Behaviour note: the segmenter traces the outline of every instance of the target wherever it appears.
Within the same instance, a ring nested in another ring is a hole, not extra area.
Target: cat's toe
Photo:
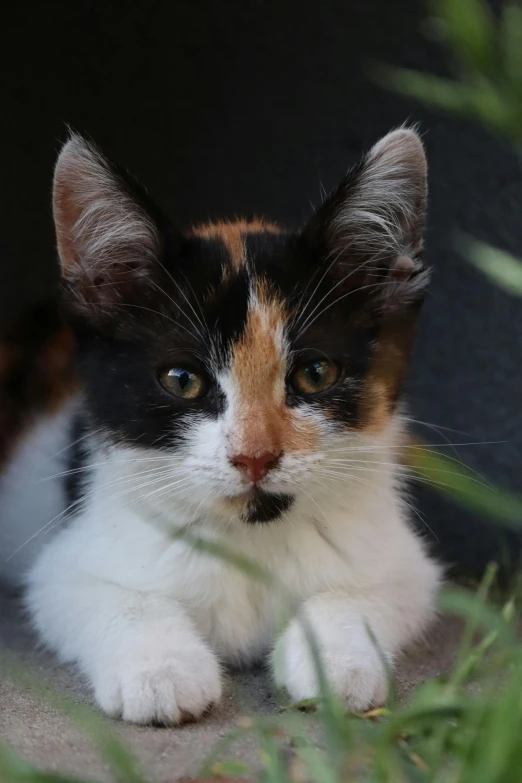
[[[101,708],[113,717],[121,717],[126,721],[141,724],[152,724],[175,725],[199,718],[214,704],[220,701],[221,693],[221,679],[218,661],[212,652],[201,644],[190,650],[140,650],[139,654],[131,653],[125,661],[120,661],[116,669],[105,671],[103,679],[96,687],[96,698]]]
[[[124,720],[140,724],[155,723],[167,725],[176,725],[186,721],[200,718],[220,696],[220,681],[207,671],[196,676],[187,673],[182,660],[170,659],[154,670],[147,669],[130,673],[123,689],[123,705],[122,716]]]

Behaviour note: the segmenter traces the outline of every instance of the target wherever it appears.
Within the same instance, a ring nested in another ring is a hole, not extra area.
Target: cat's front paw
[[[157,723],[167,725],[174,725],[201,717],[213,704],[219,702],[221,695],[221,680],[219,663],[209,648],[199,639],[184,640],[184,644],[173,643],[164,638],[156,638],[152,635],[137,639],[134,645],[105,657],[94,680],[96,700],[102,709],[110,715],[131,722],[141,724]]]
[[[328,640],[318,639],[322,664],[326,677],[333,692],[345,700],[350,708],[355,711],[363,711],[373,706],[379,706],[385,703],[388,689],[385,669],[378,653],[364,629],[354,628],[352,638],[347,640],[343,634],[337,637],[333,628]],[[273,670],[276,683],[287,691],[293,700],[298,701],[320,696],[320,688],[315,664],[306,638],[300,626],[295,620],[277,642],[273,655]]]

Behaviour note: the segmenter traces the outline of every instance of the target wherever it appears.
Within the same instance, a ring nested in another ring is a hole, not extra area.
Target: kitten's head
[[[422,143],[412,130],[400,129],[384,137],[347,175],[301,230],[290,233],[261,220],[211,223],[181,233],[127,174],[107,161],[94,146],[74,134],[64,146],[55,169],[54,212],[64,283],[64,299],[79,341],[81,374],[93,427],[103,432],[107,447],[130,454],[150,469],[146,493],[152,502],[193,509],[193,514],[213,511],[220,517],[256,522],[278,519],[297,499],[310,497],[340,476],[349,452],[386,438],[395,412],[415,319],[428,277],[419,260],[426,204],[426,164]]]

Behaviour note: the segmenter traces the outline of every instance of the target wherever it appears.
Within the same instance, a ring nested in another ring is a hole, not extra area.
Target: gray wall
[[[431,163],[431,203],[426,255],[435,268],[431,297],[423,314],[409,384],[411,406],[417,419],[460,431],[444,433],[453,442],[497,441],[493,444],[456,448],[460,457],[493,480],[522,492],[521,305],[490,286],[452,250],[456,227],[522,255],[522,186],[519,165],[510,151],[476,127],[435,115],[370,85],[366,73],[373,60],[444,73],[443,53],[419,34],[426,7],[417,0],[322,0],[316,3],[291,0],[184,0],[140,3],[82,3],[32,2],[7,4],[3,9],[1,52],[3,77],[0,131],[2,206],[0,213],[0,304],[5,317],[23,302],[53,289],[57,273],[53,245],[49,193],[53,161],[66,122],[93,136],[107,152],[125,162],[182,224],[213,216],[257,212],[291,223],[299,221],[320,197],[320,183],[330,189],[363,148],[403,120],[420,121]],[[518,538],[502,539],[495,528],[423,491],[419,503],[446,559],[475,574],[491,556],[518,555]],[[424,429],[429,442],[444,442],[440,435]]]

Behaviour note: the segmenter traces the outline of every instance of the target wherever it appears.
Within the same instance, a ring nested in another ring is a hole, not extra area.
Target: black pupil
[[[189,386],[191,379],[190,373],[186,371],[179,371],[177,375],[178,381],[179,386],[181,390],[185,390],[187,386]]]
[[[313,385],[317,385],[321,383],[323,374],[323,369],[320,363],[317,362],[312,364],[308,367],[308,373],[310,381]]]

